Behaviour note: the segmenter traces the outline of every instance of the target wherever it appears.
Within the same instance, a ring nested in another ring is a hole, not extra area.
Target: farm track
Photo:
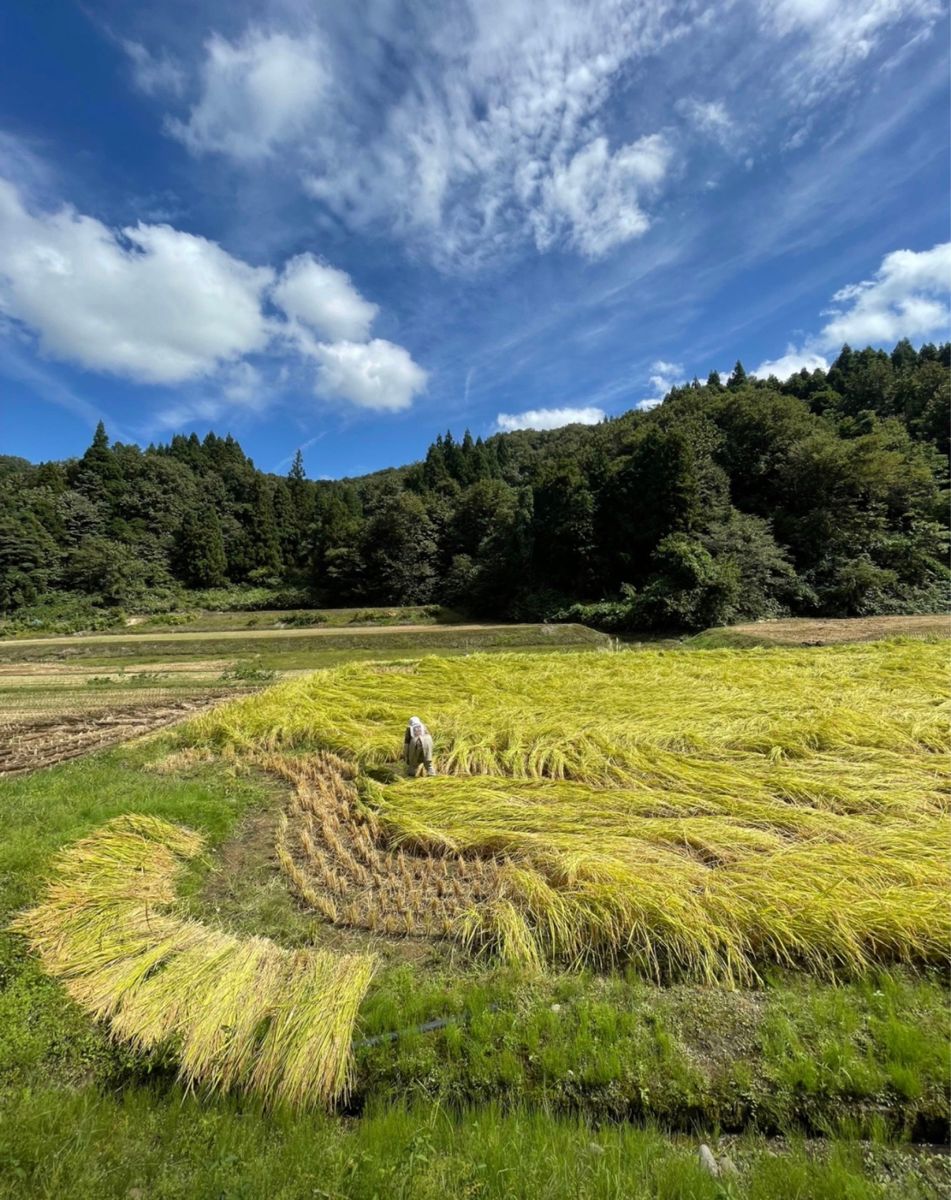
[[[132,705],[118,710],[113,708],[8,721],[0,729],[0,777],[18,774],[43,768],[150,733],[188,718],[225,700],[249,694],[230,690],[172,702]]]

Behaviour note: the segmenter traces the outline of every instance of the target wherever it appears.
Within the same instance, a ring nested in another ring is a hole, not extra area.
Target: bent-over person
[[[408,775],[413,778],[417,773],[420,765],[424,766],[428,775],[432,776],[437,774],[432,762],[433,746],[433,740],[427,728],[418,717],[414,716],[410,719],[404,735],[403,755]]]

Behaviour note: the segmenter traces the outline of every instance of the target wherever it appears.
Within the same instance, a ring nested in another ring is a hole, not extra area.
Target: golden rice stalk
[[[351,806],[339,818],[362,855],[353,822],[369,813],[372,833],[407,854],[458,855],[443,911],[471,910],[453,932],[477,948],[494,948],[514,961],[635,962],[647,975],[736,980],[750,979],[764,961],[791,963],[822,973],[866,971],[879,962],[945,963],[951,943],[946,866],[951,795],[946,645],[897,641],[833,647],[730,651],[663,650],[616,654],[531,654],[428,658],[388,674],[369,664],[353,664],[305,677],[205,714],[190,727],[195,745],[244,748],[253,753],[317,749],[305,768],[314,788]],[[442,776],[382,783],[366,771],[394,765],[407,712],[422,711],[437,737]],[[409,886],[408,860],[380,855],[370,864],[382,897]],[[476,903],[486,873],[494,903]]]
[[[59,855],[45,901],[16,918],[15,927],[27,935],[46,968],[94,1018],[109,1019],[114,1035],[141,1049],[171,1040],[178,1046],[181,1077],[190,1085],[222,1090],[242,1085],[261,1089],[266,1099],[300,1105],[331,1103],[346,1092],[352,1028],[375,965],[369,955],[338,958],[328,952],[284,950],[265,938],[238,938],[175,914],[175,879],[183,860],[200,852],[202,841],[196,834],[153,818],[132,816],[118,818]],[[301,1065],[308,1055],[311,1071],[306,1075]]]

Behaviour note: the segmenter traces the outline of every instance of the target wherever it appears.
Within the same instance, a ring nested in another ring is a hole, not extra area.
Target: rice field
[[[243,1088],[259,1094],[266,1102],[298,1107],[331,1103],[346,1095],[350,1077],[352,1028],[375,967],[371,955],[339,955],[311,949],[287,950],[262,937],[241,938],[176,914],[176,882],[184,863],[201,852],[204,841],[191,831],[154,817],[127,815],[115,819],[59,855],[44,900],[18,918],[14,927],[26,934],[48,973],[61,980],[71,996],[95,1019],[108,1021],[113,1035],[139,1050],[174,1045],[185,1084],[215,1092]]]
[[[551,960],[599,965],[629,962],[651,977],[747,982],[772,961],[824,974],[861,973],[878,963],[895,960],[921,964],[946,961],[949,937],[946,849],[949,838],[947,653],[942,643],[896,641],[829,648],[487,656],[352,666],[317,673],[206,714],[191,724],[191,739],[257,755],[329,750],[353,765],[363,803],[388,845],[411,855],[450,855],[491,864],[492,893],[453,919],[450,933],[471,948],[535,966]],[[419,713],[435,733],[440,778],[397,782],[394,770],[406,718]]]

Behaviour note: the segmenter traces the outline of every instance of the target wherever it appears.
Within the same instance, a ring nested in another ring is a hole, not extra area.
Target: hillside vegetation
[[[471,438],[438,437],[421,463],[352,480],[310,482],[299,454],[286,479],[258,471],[232,437],[179,435],[160,447],[112,444],[101,427],[82,459],[32,465],[21,459],[0,458],[0,607],[11,629],[107,627],[127,611],[217,608],[292,608],[311,605],[446,604],[480,617],[581,620],[610,630],[695,628],[785,614],[840,616],[935,611],[946,606],[948,407],[950,346],[913,348],[906,340],[891,353],[845,348],[828,371],[802,372],[785,382],[753,379],[738,365],[726,383],[717,376],[676,389],[653,412],[631,412],[599,425]]]

